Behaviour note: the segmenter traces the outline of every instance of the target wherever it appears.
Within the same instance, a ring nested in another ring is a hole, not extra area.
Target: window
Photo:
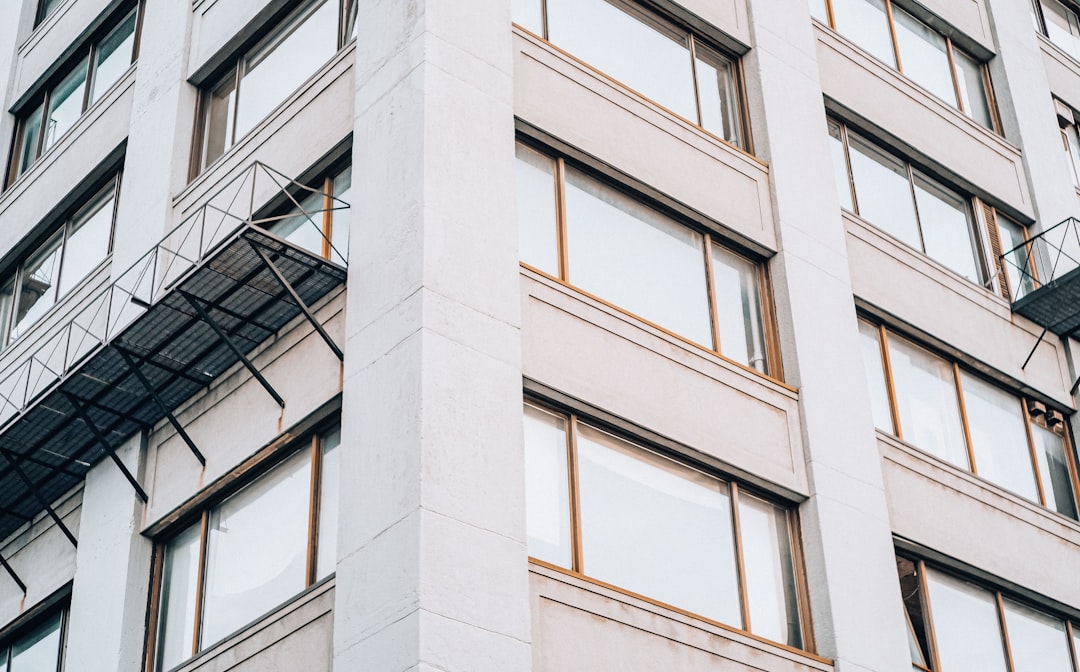
[[[736,60],[705,44],[702,39],[630,3],[619,0],[513,0],[512,15],[515,22],[683,118],[744,149],[750,149],[739,90],[739,68]]]
[[[312,436],[308,447],[300,450],[239,491],[202,512],[199,520],[159,546],[157,560],[156,640],[148,650],[156,651],[154,669],[162,672],[233,633],[335,571],[340,449],[340,430],[334,429]]]
[[[928,670],[935,672],[1080,672],[1080,661],[1073,656],[1080,654],[1080,629],[1070,621],[1047,613],[994,591],[927,566],[925,562],[898,556],[896,560],[908,629],[908,638],[913,670]]]
[[[585,423],[572,414],[558,413],[525,403],[526,500],[528,552],[533,559],[590,578],[794,648],[810,648],[802,629],[805,594],[799,580],[796,526],[790,509],[744,491],[735,482],[728,482],[665,457]]]
[[[901,72],[931,93],[985,127],[994,130],[999,130],[988,71],[984,64],[954,44],[951,38],[938,32],[889,0],[810,0],[811,14],[878,59]]]
[[[74,64],[62,69],[33,101],[19,112],[13,152],[11,157],[7,183],[11,184],[31,166],[69,130],[93,104],[103,96],[120,78],[135,60],[138,52],[137,35],[139,6],[130,8],[118,21],[110,24],[88,47],[77,52]]]
[[[7,276],[0,276],[0,347],[19,337],[51,309],[57,302],[85,279],[110,253],[116,201],[120,178],[118,174],[57,227],[46,240],[21,261]]]
[[[876,427],[926,452],[980,476],[1012,492],[1073,519],[1077,519],[1075,465],[1064,418],[1059,411],[1049,409],[1041,402],[1022,398],[989,383],[982,378],[886,329],[860,321],[862,348]]]
[[[851,131],[846,125],[830,120],[828,124],[837,187],[843,208],[855,214],[909,246],[921,251],[972,282],[982,285],[987,283],[982,251],[970,199],[936,181],[904,160],[899,159]]]
[[[67,617],[68,613],[66,607],[59,609],[52,608],[39,617],[34,618],[24,627],[20,627],[13,636],[0,644],[0,669],[4,672],[60,672],[63,668],[63,650],[66,639]]]
[[[1032,0],[1032,12],[1036,30],[1046,36],[1056,45],[1075,59],[1080,60],[1080,12],[1075,5],[1063,0]]]
[[[324,178],[318,189],[319,193],[303,192],[295,197],[299,203],[269,228],[271,232],[317,255],[343,265],[347,262],[350,210],[341,204],[351,202],[351,167],[348,167]]]
[[[200,91],[200,129],[193,175],[199,173],[223,154],[250,131],[336,53],[355,33],[356,3],[336,0],[318,0],[305,3],[291,13],[267,35],[232,62],[222,76]]]
[[[779,357],[775,351],[763,265],[725,247],[710,233],[698,231],[563,161],[520,144],[517,150],[518,208],[520,259],[527,266],[630,312],[683,339],[716,352],[741,365],[779,378]]]
[[[39,0],[37,12],[35,19],[35,27],[41,23],[55,11],[59,6],[63,4],[64,0]]]

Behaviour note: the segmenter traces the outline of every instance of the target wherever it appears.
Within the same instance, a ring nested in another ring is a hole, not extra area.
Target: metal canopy
[[[218,192],[102,293],[84,302],[82,309],[0,377],[0,457],[0,513],[0,540],[7,537],[44,510],[59,522],[49,505],[81,481],[88,470],[139,431],[166,419],[175,425],[199,462],[203,456],[177,422],[172,412],[240,361],[252,368],[248,355],[299,315],[312,319],[308,307],[346,283],[346,269],[273,235],[261,227],[283,217],[255,218],[256,204],[273,204],[277,210],[297,208],[310,189],[261,164],[254,164]],[[322,211],[301,214],[322,234]],[[349,207],[334,198],[327,210]],[[5,562],[0,562],[18,584],[23,585]]]

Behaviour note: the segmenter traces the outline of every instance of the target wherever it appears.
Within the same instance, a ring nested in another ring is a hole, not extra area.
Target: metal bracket
[[[21,590],[24,595],[27,593],[27,587],[5,558],[0,554],[0,563],[8,574]]]
[[[1021,366],[1021,370],[1024,370],[1031,359],[1035,353],[1037,349],[1043,340],[1049,328],[1050,327],[1044,327],[1038,339]]]
[[[78,543],[75,537],[56,513],[49,503],[47,503],[10,451],[4,448],[0,448],[0,453],[7,461],[12,469],[23,482],[27,489],[71,543],[73,547],[77,547]]]
[[[309,308],[273,261],[269,257],[264,250],[248,239],[249,244],[286,291],[313,327],[340,361],[344,361],[344,353],[325,330],[321,323],[315,317]]]
[[[148,495],[131,472],[115,452],[115,450],[92,420],[79,400],[69,393],[60,391],[74,408],[76,413],[93,435],[96,440],[106,452],[133,488],[138,496],[144,503],[148,502]]]
[[[176,291],[189,303],[199,316],[233,352],[244,365],[255,379],[260,383],[281,408],[285,408],[285,401],[258,370],[221,327],[212,318],[200,304],[198,299],[188,293],[181,290]]]
[[[160,397],[157,391],[138,367],[131,354],[124,348],[114,345],[114,347],[124,359],[132,373],[139,381],[192,453],[203,467],[207,464],[204,456],[176,418]]]

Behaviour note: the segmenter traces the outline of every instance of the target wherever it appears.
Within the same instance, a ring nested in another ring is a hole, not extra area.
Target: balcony
[[[73,544],[78,542],[48,504],[79,483],[93,464],[111,458],[144,502],[147,495],[114,451],[136,433],[168,419],[199,461],[206,462],[172,412],[238,363],[242,363],[282,407],[284,400],[262,376],[247,356],[294,319],[303,314],[340,359],[343,354],[307,308],[346,283],[346,268],[272,234],[266,228],[298,210],[322,236],[321,213],[349,206],[335,199],[320,200],[325,209],[305,212],[299,205],[313,190],[257,162],[230,181],[101,292],[81,304],[71,317],[42,337],[42,343],[0,373],[0,539],[7,537],[45,510]],[[0,563],[25,592],[25,586],[1,556]],[[345,259],[343,250],[333,258]]]
[[[1012,302],[1012,311],[1033,321],[1044,328],[1043,336],[1048,331],[1062,337],[1074,335],[1080,330],[1080,220],[1071,218],[1063,221],[1001,255],[1001,260]]]

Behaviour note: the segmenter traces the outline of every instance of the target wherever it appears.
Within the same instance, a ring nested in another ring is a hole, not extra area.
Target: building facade
[[[772,672],[1080,672],[1080,482],[1075,448],[1080,269],[1080,5],[1070,0],[458,0],[8,0],[0,15],[0,147],[5,148],[0,217],[0,668],[7,672],[297,670],[766,670]]]

